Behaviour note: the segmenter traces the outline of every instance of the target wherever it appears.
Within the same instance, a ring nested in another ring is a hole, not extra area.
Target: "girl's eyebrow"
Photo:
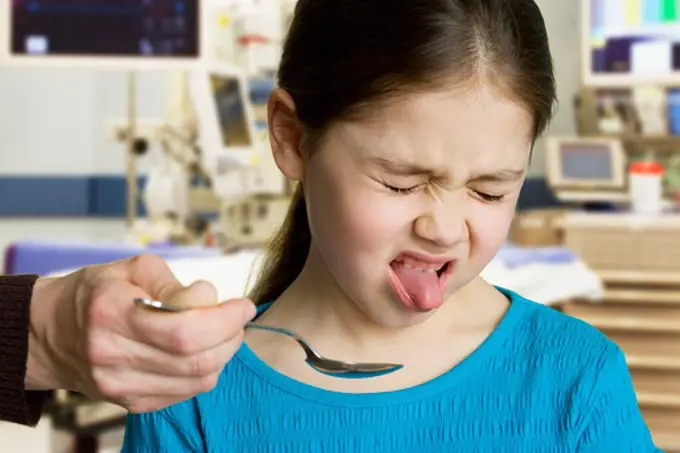
[[[378,166],[389,173],[396,176],[424,176],[433,179],[445,179],[445,175],[433,169],[429,168],[398,158],[390,159],[379,156],[373,156],[368,160],[373,164]],[[477,175],[469,180],[476,182],[500,182],[517,181],[523,178],[526,169],[520,168],[516,169],[506,169]]]
[[[373,164],[378,166],[390,173],[397,176],[422,176],[435,177],[437,172],[436,171],[408,161],[399,158],[389,159],[378,156],[374,156],[368,159]]]
[[[495,182],[516,181],[521,180],[525,173],[525,169],[506,169],[490,173],[478,175],[470,179],[476,182]]]

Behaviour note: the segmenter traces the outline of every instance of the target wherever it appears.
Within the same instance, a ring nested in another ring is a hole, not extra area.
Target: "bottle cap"
[[[657,162],[651,161],[639,161],[631,164],[629,169],[630,173],[634,174],[657,175],[662,175],[664,172],[663,166]]]

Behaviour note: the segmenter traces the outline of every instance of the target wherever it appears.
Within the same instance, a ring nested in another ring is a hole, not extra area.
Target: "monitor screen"
[[[562,144],[559,153],[560,164],[563,179],[586,181],[590,180],[594,181],[613,180],[614,176],[613,157],[611,147],[605,145],[591,144],[582,144],[574,143],[572,144]]]
[[[198,57],[200,52],[199,33],[199,0],[11,0],[11,21],[10,52],[16,56],[103,57],[174,57],[189,58]]]
[[[215,103],[216,111],[220,126],[221,137],[223,146],[227,148],[246,148],[252,146],[253,137],[251,135],[243,97],[245,92],[238,78],[213,74],[210,77],[210,84]]]
[[[586,26],[587,47],[589,54],[590,72],[593,77],[611,75],[646,76],[655,76],[666,77],[680,70],[680,3],[676,0],[589,0],[589,22]]]

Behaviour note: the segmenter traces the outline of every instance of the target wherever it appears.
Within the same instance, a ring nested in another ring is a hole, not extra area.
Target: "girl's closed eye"
[[[497,202],[501,201],[505,198],[504,194],[499,195],[491,194],[474,190],[473,191],[476,196],[477,196],[486,202]]]
[[[380,181],[381,184],[388,189],[393,192],[401,194],[410,194],[415,192],[422,188],[424,184],[409,185],[401,186],[397,186],[389,184],[381,179]]]
[[[381,184],[392,192],[405,195],[414,193],[420,190],[424,187],[424,184],[419,184],[407,186],[397,186],[393,185],[381,180]],[[479,191],[477,190],[473,190],[474,194],[479,198],[486,202],[499,202],[506,198],[504,194],[497,195]]]

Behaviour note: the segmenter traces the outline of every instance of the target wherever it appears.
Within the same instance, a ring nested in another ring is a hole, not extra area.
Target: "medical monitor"
[[[191,90],[197,115],[202,153],[202,159],[213,174],[219,175],[228,171],[235,166],[257,165],[257,143],[254,116],[247,82],[244,71],[238,67],[225,64],[216,64],[193,72],[191,80]]]
[[[129,69],[186,67],[188,63],[197,63],[203,52],[201,0],[8,0],[2,8],[0,30],[4,30],[0,39],[0,58],[5,64],[30,66],[37,65],[112,67]]]
[[[546,159],[548,167],[548,183],[553,190],[602,191],[623,190],[625,186],[625,153],[619,140],[607,138],[573,137],[566,138],[558,137],[549,137],[547,141],[546,154]]]
[[[680,3],[676,0],[582,0],[582,32],[584,80],[586,85],[595,86],[630,86],[642,84],[659,84],[669,86],[680,86]]]

